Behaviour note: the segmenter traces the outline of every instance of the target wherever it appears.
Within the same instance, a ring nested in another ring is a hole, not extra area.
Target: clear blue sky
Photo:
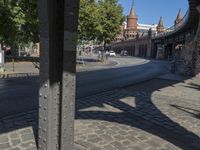
[[[139,23],[150,24],[157,24],[159,20],[160,16],[162,16],[165,27],[168,27],[172,26],[180,8],[182,9],[182,15],[184,16],[188,8],[188,0],[135,0],[134,5],[135,10],[138,17],[138,21]],[[132,0],[119,0],[119,3],[123,6],[124,10],[124,15],[128,15],[130,11]]]

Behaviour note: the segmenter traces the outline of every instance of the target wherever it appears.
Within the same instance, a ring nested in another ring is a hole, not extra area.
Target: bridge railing
[[[184,27],[187,22],[189,18],[189,9],[188,9],[185,15],[177,24],[165,29],[163,32],[159,33],[158,33],[153,34],[153,37],[151,38],[156,38],[154,39],[166,36],[171,34],[174,33],[179,30],[183,27]]]

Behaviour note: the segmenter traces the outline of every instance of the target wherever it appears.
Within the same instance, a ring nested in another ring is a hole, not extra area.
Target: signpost
[[[0,51],[0,72],[3,72],[4,70],[4,51]]]

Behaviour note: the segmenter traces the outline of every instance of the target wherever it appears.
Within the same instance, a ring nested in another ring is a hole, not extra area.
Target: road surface
[[[117,65],[113,66],[103,66],[100,71],[100,66],[97,71],[94,66],[87,69],[91,71],[77,72],[77,89],[76,98],[86,97],[87,96],[105,91],[130,85],[141,81],[150,79],[163,73],[166,72],[166,67],[168,63],[161,61],[152,61],[143,59],[133,58],[109,58],[116,62],[117,60]],[[33,110],[38,108],[38,97],[39,81],[37,76],[32,78],[20,78],[0,79],[0,118],[10,115],[14,114],[28,111]]]

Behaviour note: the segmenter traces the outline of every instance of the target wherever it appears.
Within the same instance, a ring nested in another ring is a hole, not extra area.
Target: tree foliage
[[[124,19],[123,13],[123,8],[118,4],[118,0],[80,0],[79,21],[79,28],[78,26],[79,38],[81,40],[96,40],[100,42],[108,43],[113,40],[120,31],[120,26]],[[4,43],[8,45],[14,45],[25,44],[29,42],[38,42],[39,40],[37,12],[37,0],[0,0],[0,43]]]
[[[14,45],[20,45],[25,44],[29,42],[38,42],[38,30],[37,9],[37,1],[19,0],[3,0],[1,1],[0,2],[0,43],[4,43],[4,44],[13,46]]]
[[[80,40],[84,39],[89,40],[98,40],[100,43],[105,42],[103,43],[108,43],[112,41],[116,36],[116,35],[120,33],[120,27],[125,18],[124,18],[123,14],[123,10],[122,6],[118,4],[118,0],[81,0],[80,6],[79,21],[79,28],[78,28]]]
[[[98,35],[97,37],[99,41],[104,42],[104,44],[109,43],[116,37],[116,35],[120,33],[120,25],[121,27],[123,20],[124,22],[123,10],[121,6],[119,5],[117,0],[100,0],[99,3],[99,15],[100,13],[99,20],[99,28],[98,32],[99,30]]]
[[[0,43],[11,43],[14,39],[14,38],[16,35],[17,29],[16,31],[16,26],[14,20],[14,15],[11,10],[12,8],[12,6],[10,2],[8,1],[0,1]]]
[[[97,27],[99,24],[97,20],[98,20],[98,14],[97,5],[95,0],[82,0],[80,1],[79,18],[79,27],[78,25],[79,39],[81,40],[88,39],[86,40],[91,40],[95,39],[97,30]]]

